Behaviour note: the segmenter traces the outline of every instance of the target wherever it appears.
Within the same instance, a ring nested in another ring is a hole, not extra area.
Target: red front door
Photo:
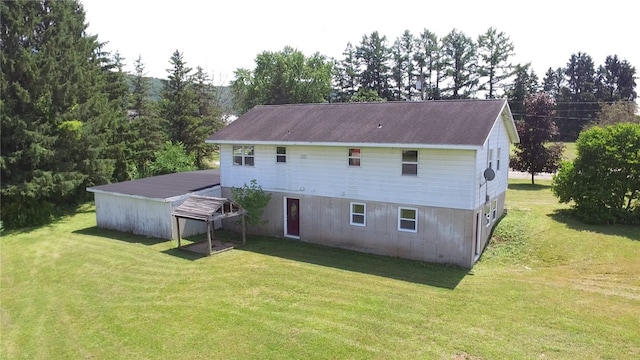
[[[287,203],[286,220],[286,227],[287,231],[286,235],[298,237],[299,235],[299,227],[300,223],[299,218],[299,199],[287,198],[286,203]]]

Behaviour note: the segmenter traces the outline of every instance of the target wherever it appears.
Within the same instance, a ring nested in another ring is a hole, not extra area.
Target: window
[[[497,148],[497,153],[496,166],[496,170],[500,170],[500,162],[501,152],[501,148]]]
[[[351,206],[350,215],[350,225],[365,226],[366,224],[366,204],[360,203],[351,203],[350,208]]]
[[[348,151],[348,162],[349,166],[359,167],[360,166],[361,156],[361,152],[359,148],[350,148]]]
[[[402,175],[417,175],[418,159],[418,150],[402,150]]]
[[[417,232],[417,209],[413,208],[404,208],[400,207],[398,214],[398,230],[401,231],[413,232]]]
[[[497,199],[494,199],[492,203],[491,214],[492,221],[495,221],[497,217]]]
[[[233,146],[233,164],[241,166],[254,166],[254,146]]]
[[[286,163],[286,147],[282,147],[278,146],[277,148],[276,146],[276,162],[279,163]]]
[[[485,205],[485,212],[486,226],[489,226],[491,222],[491,217],[490,219],[491,213],[491,206],[489,202],[488,201]]]
[[[491,149],[489,150],[488,159],[488,168],[493,169],[493,149]]]

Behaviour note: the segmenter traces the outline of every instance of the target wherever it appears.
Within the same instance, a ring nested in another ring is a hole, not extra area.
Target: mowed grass
[[[1,359],[454,359],[628,359],[640,357],[640,228],[584,226],[568,217],[550,193],[548,183],[530,185],[524,180],[511,182],[507,198],[508,215],[501,220],[483,257],[473,270],[374,256],[279,239],[249,237],[247,246],[205,258],[174,249],[175,243],[96,229],[93,209],[88,206],[73,216],[46,227],[4,235],[1,240]]]

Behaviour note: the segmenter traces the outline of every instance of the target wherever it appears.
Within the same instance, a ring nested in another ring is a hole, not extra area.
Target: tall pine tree
[[[109,144],[109,125],[121,115],[111,101],[118,101],[117,91],[108,90],[108,74],[102,66],[110,61],[101,53],[97,37],[86,34],[85,13],[80,2],[68,0],[54,1],[15,0],[0,2],[0,61],[3,70],[0,75],[1,97],[1,171],[2,221],[9,227],[37,224],[48,220],[53,209],[59,205],[70,204],[87,197],[85,187],[108,182],[113,175],[114,161],[105,158],[105,150]]]

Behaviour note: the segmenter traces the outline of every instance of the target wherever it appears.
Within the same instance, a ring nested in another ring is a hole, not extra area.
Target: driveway
[[[514,171],[510,170],[509,173],[509,178],[512,179],[532,179],[530,174],[531,173]],[[542,180],[552,180],[553,173],[539,173],[535,175],[535,179]]]

